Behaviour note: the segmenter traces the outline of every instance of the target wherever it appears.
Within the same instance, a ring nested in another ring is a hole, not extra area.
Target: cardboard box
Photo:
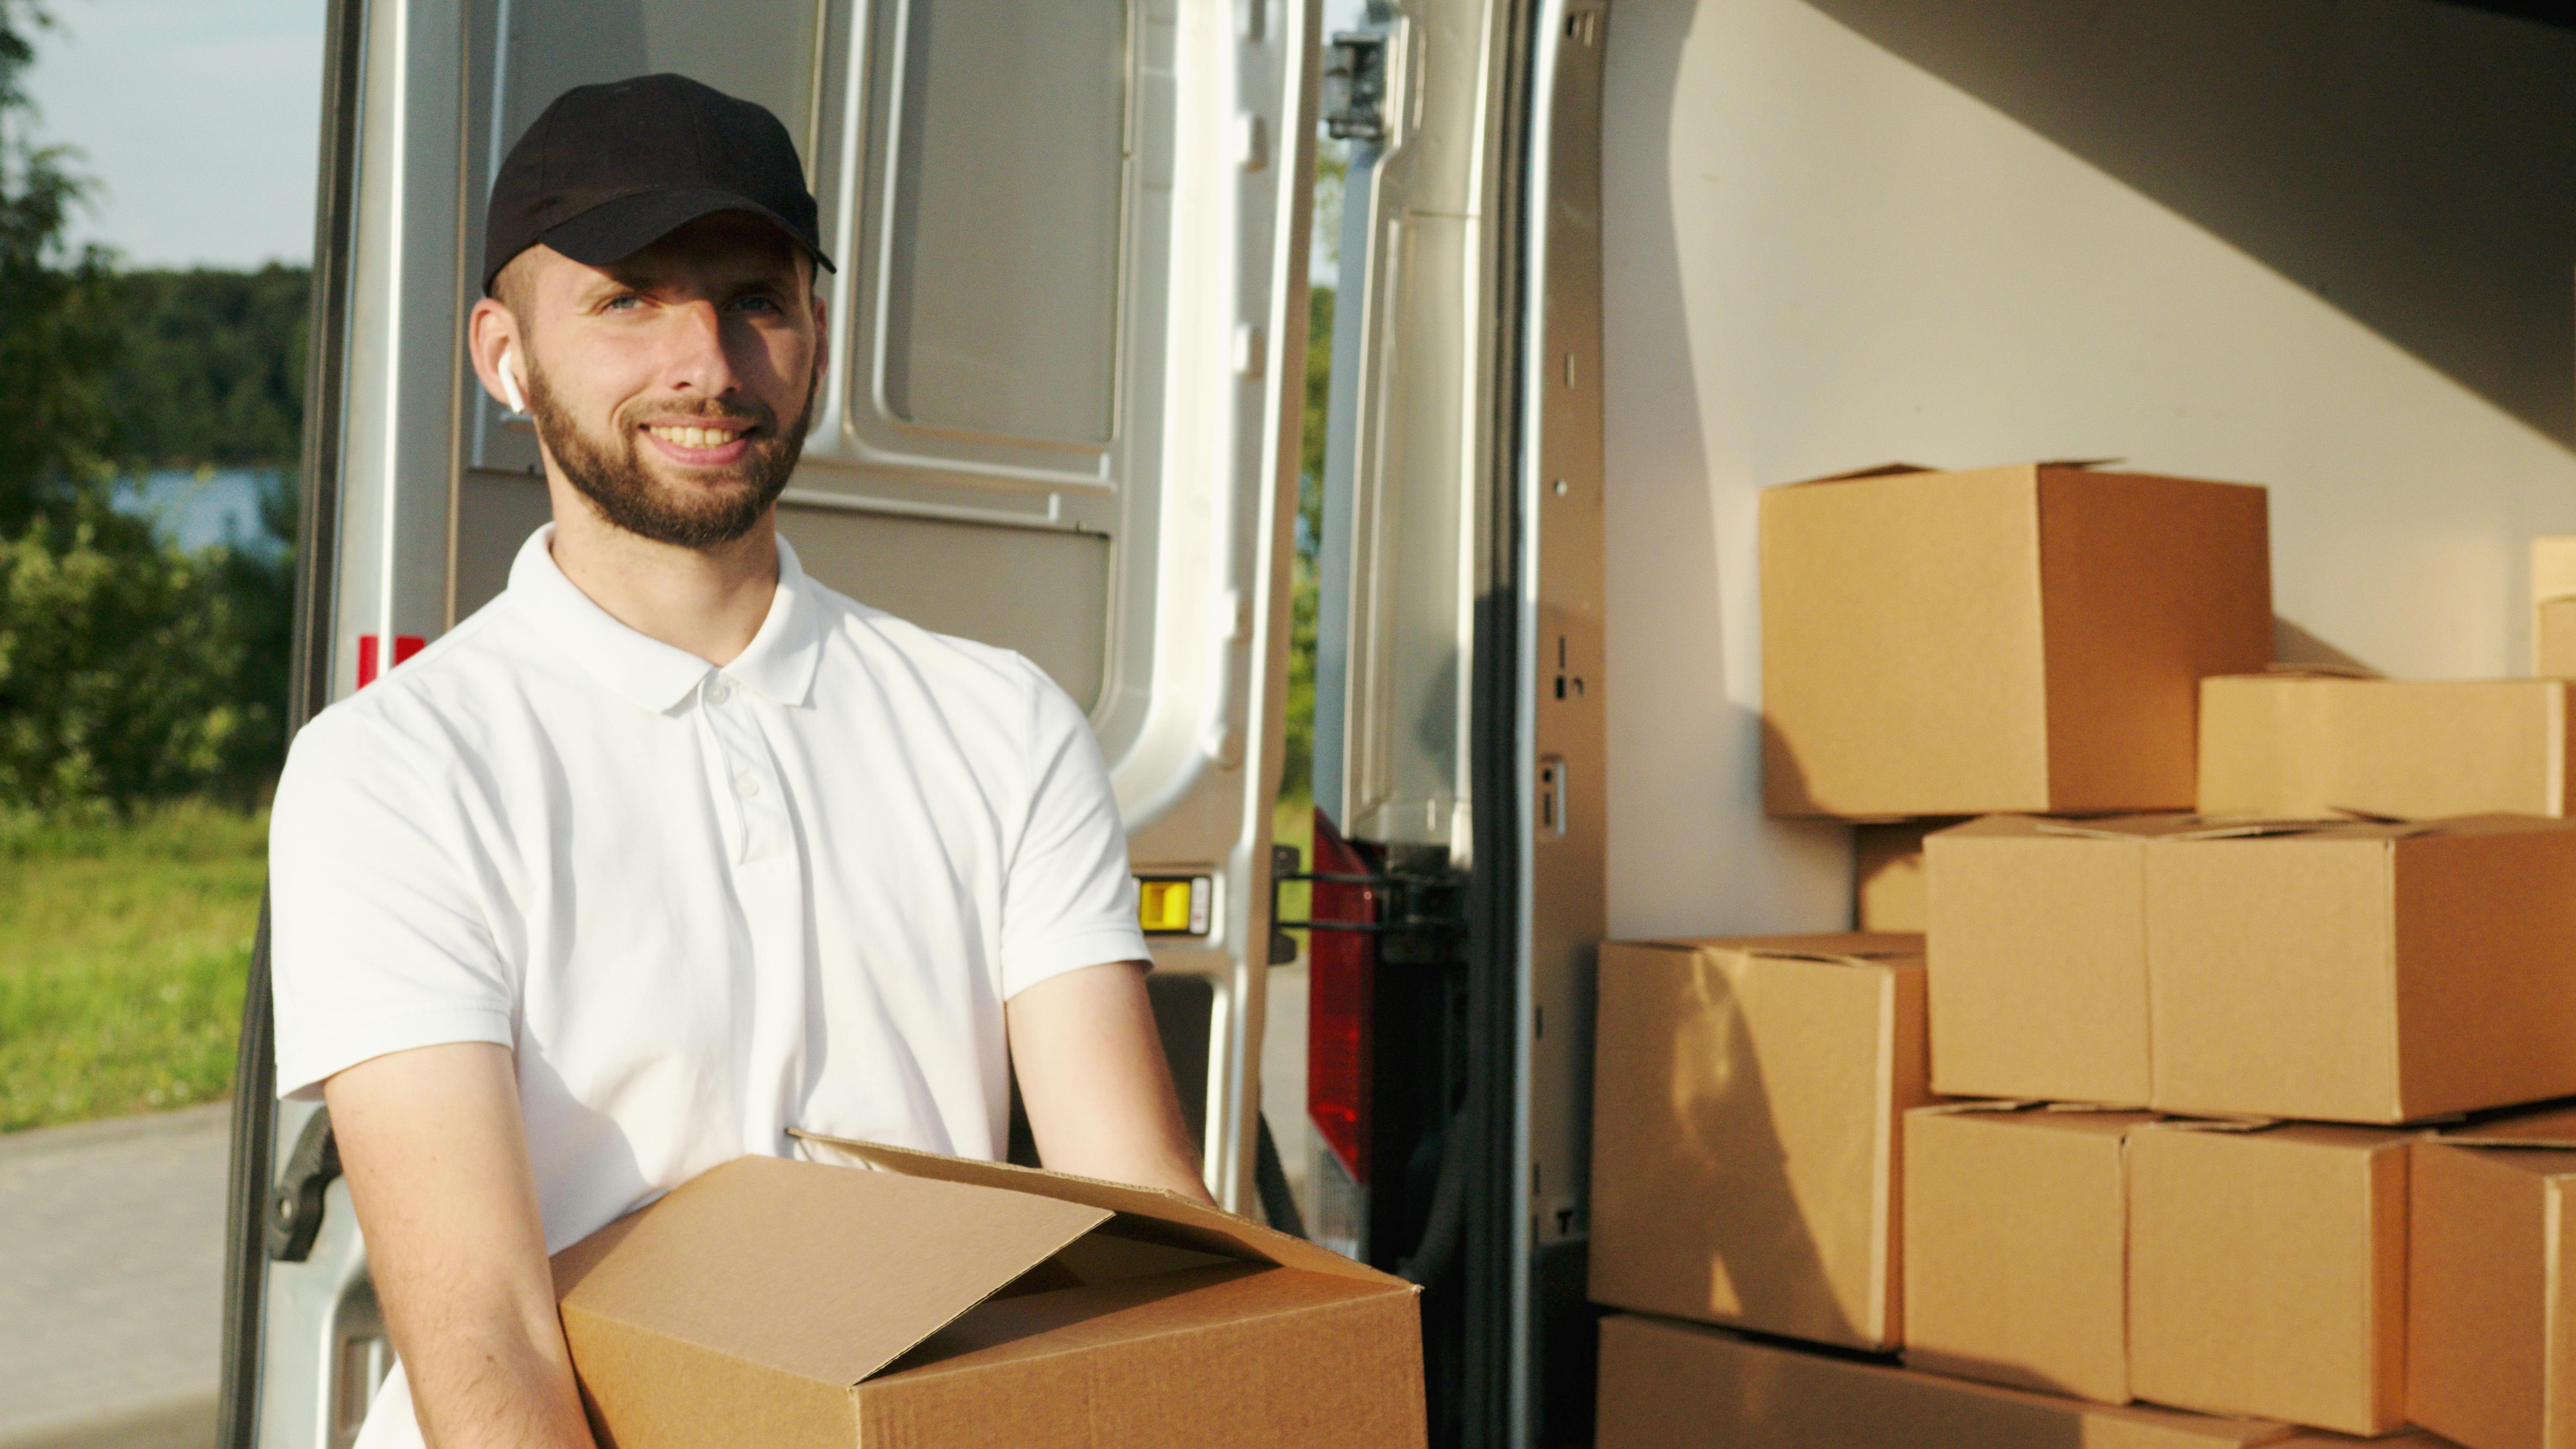
[[[2543,678],[2576,676],[2576,536],[2546,536],[2533,539],[2531,566],[2531,593],[2534,609],[2533,653],[2535,674]]]
[[[1952,817],[1935,819],[1861,824],[1854,830],[1854,926],[1858,931],[1921,933],[1927,928],[1923,843],[1928,833],[1961,823]]]
[[[2576,825],[2531,817],[2489,816],[2410,824],[2234,821],[2175,815],[2072,821],[1996,816],[1926,837],[1932,1086],[1942,1094],[2141,1105],[2173,1112],[2385,1123],[2576,1094],[2576,920]]]
[[[2115,1404],[2131,1399],[2127,1361],[2127,1138],[2154,1117],[2145,1114],[2038,1108],[2007,1103],[1964,1103],[1916,1109],[1906,1121],[1904,1189],[1905,1360],[1913,1368]]]
[[[2130,1182],[2130,1388],[2141,1399],[2213,1413],[2250,1415],[2370,1436],[2405,1423],[2408,1134],[2366,1128],[2164,1122],[2139,1127],[2128,1139]]]
[[[1723,1323],[1827,1343],[1882,1350],[1900,1342],[1899,1176],[1903,1112],[1927,1101],[1920,936],[1839,934],[1698,941],[1610,943],[1600,949],[1589,1260],[1591,1298],[1610,1306]]]
[[[554,1256],[554,1276],[565,1334],[602,1449],[671,1449],[718,1444],[1128,1446],[1418,1446],[1426,1442],[1415,1288],[1316,1247],[1167,1193],[855,1143],[809,1138],[806,1149],[879,1170],[748,1156],[707,1173]]]
[[[2145,853],[2149,840],[2206,828],[2194,817],[2173,814],[2076,824],[2019,816],[1991,817],[1935,833],[1926,839],[1927,950],[1933,1086],[1944,1095],[2144,1105],[2152,1093],[2145,915]]]
[[[2412,1418],[2474,1449],[2563,1449],[2576,1443],[2576,1287],[2569,1264],[2576,1255],[2576,1111],[2560,1110],[2453,1130],[2414,1144],[2411,1169],[2408,1409]]]
[[[2514,816],[2483,816],[2407,825],[2341,824],[2270,836],[2168,840],[2148,846],[2148,921],[2153,1107],[2179,1113],[2393,1123],[2576,1094],[2576,823]]]
[[[2258,487],[2092,471],[2074,464],[2027,464],[1957,473],[1886,469],[1767,490],[1760,501],[1766,808],[1780,816],[1873,817],[2179,810],[2192,807],[2198,680],[2260,671],[2273,657],[2266,496]]]
[[[2306,1445],[2315,1441],[2279,1423],[2209,1417],[2163,1409],[2089,1404],[1748,1341],[1725,1331],[1616,1315],[1601,1324],[1599,1402],[1595,1444],[1601,1449],[2075,1449],[2234,1449],[2257,1445]]]
[[[2401,681],[2308,674],[2277,673],[2204,680],[2201,697],[2199,808],[2205,814],[2243,814],[2287,818],[2367,817],[2420,819],[2503,812],[2558,817],[2570,815],[2570,705],[2576,683],[2562,680]]]

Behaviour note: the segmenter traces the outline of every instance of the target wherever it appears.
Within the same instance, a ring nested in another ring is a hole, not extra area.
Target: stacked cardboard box
[[[2533,543],[2530,574],[2533,609],[2533,674],[2543,678],[2576,677],[2576,536],[2537,537]]]
[[[1775,490],[1762,500],[1767,797],[1773,813],[1855,823],[1858,923],[1923,929],[1923,951],[1874,1042],[1778,985],[1835,957],[1894,963],[1883,937],[1617,945],[1604,951],[1592,1255],[1595,1299],[1631,1315],[1604,1324],[1601,1444],[2320,1443],[2422,1427],[2478,1449],[2576,1446],[2576,1290],[2559,1281],[2576,1198],[2576,1114],[2516,1116],[2522,1105],[2576,1094],[2576,850],[2566,681],[2423,683],[2273,670],[2262,490],[2043,464],[1960,475],[1891,468]],[[2576,626],[2576,546],[2560,587],[2535,574],[2543,659],[2553,598]],[[1902,1367],[1736,1337],[1740,1331],[1901,1355]]]

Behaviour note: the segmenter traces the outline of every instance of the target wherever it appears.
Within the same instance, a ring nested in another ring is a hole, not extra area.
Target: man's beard
[[[616,437],[604,440],[589,433],[555,401],[543,371],[531,362],[526,373],[526,402],[542,442],[569,482],[613,525],[652,541],[692,549],[706,549],[735,541],[749,533],[785,489],[800,457],[817,386],[812,383],[791,427],[776,427],[773,410],[754,400],[739,406],[704,405],[690,415],[632,405],[618,412]],[[686,491],[656,478],[641,455],[640,423],[648,416],[656,425],[683,424],[691,417],[748,421],[766,434],[750,441],[744,458],[722,471],[699,470],[703,483]]]

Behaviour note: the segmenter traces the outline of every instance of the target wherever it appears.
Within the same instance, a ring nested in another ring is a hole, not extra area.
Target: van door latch
[[[1321,112],[1328,135],[1338,139],[1382,143],[1388,135],[1384,112],[1386,35],[1378,32],[1346,32],[1332,36],[1326,44],[1322,80]]]

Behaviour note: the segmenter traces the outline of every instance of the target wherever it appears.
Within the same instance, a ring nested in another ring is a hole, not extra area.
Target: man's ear
[[[829,368],[831,345],[828,323],[828,305],[819,287],[811,290],[815,341],[815,387],[819,389]]]
[[[468,332],[469,356],[477,376],[489,396],[516,412],[526,412],[524,397],[527,369],[526,346],[516,316],[503,303],[488,297],[478,301],[469,316]]]

